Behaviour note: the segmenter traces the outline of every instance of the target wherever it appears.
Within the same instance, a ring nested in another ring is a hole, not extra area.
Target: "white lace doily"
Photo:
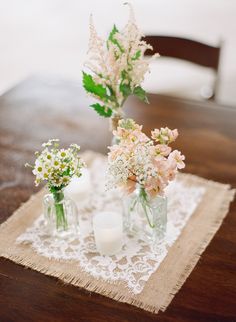
[[[92,216],[94,212],[102,210],[113,210],[122,211],[119,195],[114,191],[104,192],[104,176],[106,165],[103,158],[95,159],[90,169],[91,173],[92,183],[93,190],[82,200],[78,204],[80,215],[80,233],[78,237],[69,237],[66,239],[52,239],[46,232],[42,215],[34,222],[33,226],[27,229],[26,232],[19,236],[17,240],[18,243],[30,244],[36,252],[50,259],[71,260],[76,260],[82,269],[96,278],[101,278],[113,282],[120,280],[126,282],[130,292],[137,294],[141,292],[146,282],[159,266],[167,254],[168,250],[178,238],[187,222],[200,202],[206,188],[199,186],[187,186],[181,181],[176,181],[169,185],[167,190],[168,204],[168,219],[166,240],[155,250],[138,235],[134,237],[125,236],[124,245],[122,250],[119,254],[112,256],[102,256],[97,253],[94,240],[92,228]]]

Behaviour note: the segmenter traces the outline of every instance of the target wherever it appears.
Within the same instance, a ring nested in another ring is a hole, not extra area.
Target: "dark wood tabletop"
[[[198,321],[211,322],[236,321],[236,202],[231,204],[230,211],[219,230],[209,245],[191,274],[165,312],[161,312],[157,315],[149,313],[130,305],[121,303],[70,285],[65,285],[57,279],[23,267],[3,258],[0,259],[0,322],[35,321],[49,322],[73,321],[78,322],[165,321]],[[51,138],[60,138],[63,144],[76,143],[80,144],[82,150],[91,149],[105,154],[111,139],[108,129],[108,120],[100,118],[89,106],[93,100],[85,95],[80,85],[69,81],[33,77],[23,82],[0,97],[0,223],[4,222],[11,214],[37,190],[33,185],[33,176],[24,166],[24,162],[33,162],[35,149],[40,149],[41,143]],[[127,103],[125,108],[127,116],[132,116],[137,122],[144,125],[144,130],[148,131],[156,127],[165,126],[179,129],[180,136],[174,145],[186,155],[186,171],[206,178],[236,186],[236,108],[224,106],[211,102],[200,102],[149,94],[150,104],[146,105],[132,98]]]

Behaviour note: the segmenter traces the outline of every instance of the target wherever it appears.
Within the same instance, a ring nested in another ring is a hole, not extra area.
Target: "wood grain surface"
[[[43,322],[79,321],[84,322],[93,321],[97,322],[146,321],[182,321],[186,322],[197,321],[215,322],[236,321],[236,205],[234,201],[224,222],[193,271],[166,311],[157,315],[146,312],[130,305],[124,304],[70,285],[64,285],[56,279],[23,267],[3,258],[0,259],[0,322],[32,321]],[[68,81],[33,77],[23,82],[0,97],[0,223],[4,222],[11,214],[37,190],[33,185],[33,177],[29,170],[24,168],[24,163],[33,161],[34,157],[33,153],[47,138],[60,138],[63,145],[74,142],[80,144],[82,151],[90,149],[106,154],[111,138],[108,129],[108,120],[98,117],[93,110],[88,107],[92,100],[86,97],[80,85]],[[166,126],[173,128],[178,128],[180,135],[175,145],[186,155],[186,171],[213,180],[230,184],[236,188],[236,109],[211,102],[200,102],[173,98],[157,95],[149,95],[150,104],[146,105],[134,99],[127,100],[126,114],[133,117],[137,122],[144,125],[144,130],[148,132],[155,127]]]

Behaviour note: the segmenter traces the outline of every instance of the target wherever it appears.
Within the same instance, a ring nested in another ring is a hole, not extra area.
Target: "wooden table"
[[[41,322],[98,321],[120,322],[125,321],[220,321],[236,321],[236,204],[232,203],[230,212],[195,268],[166,311],[157,315],[148,313],[130,305],[119,303],[104,297],[70,285],[64,285],[58,280],[23,267],[5,259],[0,259],[0,322],[33,321]],[[63,145],[73,142],[81,144],[82,150],[89,149],[105,153],[110,140],[108,129],[108,121],[97,116],[93,110],[88,108],[91,98],[87,98],[79,85],[61,80],[34,78],[27,80],[0,97],[0,181],[1,205],[0,222],[4,222],[34,191],[32,173],[23,167],[25,162],[33,161],[33,151],[40,148],[41,143],[49,138],[61,138]],[[155,127],[166,126],[179,129],[180,135],[175,145],[186,155],[186,171],[236,187],[236,109],[212,103],[169,98],[164,96],[150,95],[150,105],[145,105],[132,98],[127,102],[126,113],[144,126],[147,131]]]

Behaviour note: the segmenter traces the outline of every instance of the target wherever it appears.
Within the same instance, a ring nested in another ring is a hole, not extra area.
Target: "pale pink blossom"
[[[166,128],[156,129],[151,132],[151,136],[154,141],[159,142],[162,144],[169,144],[175,141],[178,136],[178,131],[177,129],[171,130],[169,128],[165,127]]]
[[[157,156],[159,155],[164,156],[168,156],[170,154],[171,150],[171,149],[168,145],[164,144],[157,144],[155,147],[155,152]]]
[[[160,179],[160,178],[149,177],[145,184],[144,185],[145,190],[151,197],[155,197],[158,194],[163,194],[164,187],[163,183]]]
[[[129,177],[129,178],[124,186],[125,191],[129,194],[133,192],[135,190],[137,182],[136,183],[136,179],[135,176],[133,176]]]
[[[169,158],[169,160],[174,161],[175,161],[178,169],[183,169],[185,166],[184,159],[185,161],[185,156],[181,154],[181,152],[177,150],[174,150],[174,151],[170,153]]]

